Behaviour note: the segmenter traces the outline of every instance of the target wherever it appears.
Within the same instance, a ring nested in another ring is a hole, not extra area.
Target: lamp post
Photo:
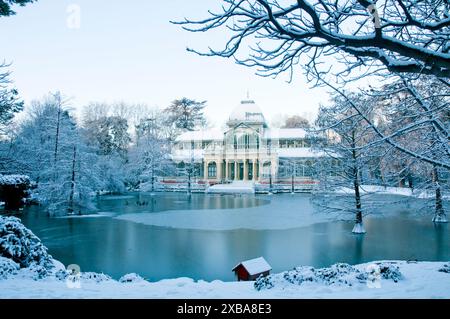
[[[295,167],[296,166],[292,165],[291,181],[291,192],[293,195],[295,191],[294,186],[294,181]]]
[[[270,161],[269,176],[269,195],[273,194],[273,190],[272,175],[272,161]],[[272,153],[271,150],[272,146],[272,142],[271,139],[269,145],[268,143],[269,149],[269,156],[272,157]]]
[[[190,163],[187,169],[188,179],[188,185],[187,192],[188,196],[190,196],[192,192],[192,188],[191,177],[193,173],[194,167],[193,168],[194,162],[194,141],[191,141],[191,150],[190,159]]]

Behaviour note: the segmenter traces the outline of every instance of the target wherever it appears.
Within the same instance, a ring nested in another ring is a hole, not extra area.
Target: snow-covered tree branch
[[[450,76],[449,28],[450,24],[449,2],[444,0],[427,0],[423,1],[409,0],[385,0],[381,1],[361,0],[336,1],[310,0],[284,1],[272,0],[223,0],[221,8],[217,13],[209,11],[209,17],[201,20],[186,19],[175,23],[192,32],[205,32],[215,29],[224,29],[231,33],[223,49],[210,48],[206,51],[188,48],[189,51],[208,56],[234,57],[239,64],[257,67],[261,75],[267,76],[276,75],[284,71],[293,72],[294,66],[301,64],[307,68],[320,65],[325,73],[332,69],[334,74],[347,81],[350,74],[357,69],[359,74],[364,69],[373,71],[384,69],[395,72],[428,74],[444,78]],[[340,68],[333,65],[328,56],[334,56],[340,62]]]

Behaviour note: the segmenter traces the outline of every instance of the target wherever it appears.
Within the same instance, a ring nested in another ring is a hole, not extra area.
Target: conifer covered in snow
[[[40,267],[44,270],[49,270],[54,267],[52,257],[48,254],[47,249],[41,242],[39,238],[33,234],[33,232],[24,226],[18,218],[14,217],[6,217],[0,216],[0,256],[9,259],[18,264],[23,268],[34,266]]]

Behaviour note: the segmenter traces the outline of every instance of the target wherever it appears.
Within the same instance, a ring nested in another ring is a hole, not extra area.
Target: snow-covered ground
[[[255,193],[255,189],[254,184],[253,182],[237,181],[232,182],[234,183],[226,184],[217,184],[210,187],[207,190],[208,193],[241,193],[239,194],[248,193]]]
[[[271,276],[267,279],[260,281],[262,289],[255,289],[255,282],[250,282],[194,281],[188,278],[181,278],[152,282],[148,282],[135,275],[129,275],[120,281],[111,280],[108,276],[90,273],[83,273],[79,282],[68,281],[62,277],[51,276],[38,280],[32,279],[27,269],[23,269],[17,274],[7,279],[0,279],[0,299],[13,298],[172,298],[176,299],[197,298],[359,298],[450,298],[450,272],[438,271],[442,269],[450,270],[449,266],[442,262],[427,262],[409,263],[402,261],[397,262],[384,262],[380,265],[390,264],[394,270],[382,273],[381,277],[373,276],[375,264],[363,264],[352,267],[348,265],[336,265],[330,268],[318,269],[311,273],[311,268],[305,267]],[[396,266],[399,272],[395,271]]]
[[[265,205],[247,208],[223,209],[176,210],[153,213],[147,213],[123,214],[115,218],[150,225],[166,227],[190,229],[213,230],[254,229],[258,230],[273,229],[285,229],[301,227],[332,220],[336,218],[334,214],[326,213],[314,212],[313,204],[305,196],[304,200],[299,200],[299,195],[287,195],[277,196],[276,200],[271,200],[269,204]]]
[[[388,187],[376,185],[361,185],[361,194],[369,194],[373,193],[382,194],[396,195],[405,196],[411,196],[419,198],[432,198],[435,196],[434,192],[430,190],[416,189],[412,190],[411,188],[403,187]],[[345,187],[341,187],[335,192],[345,194],[353,194],[355,190]],[[447,193],[442,197],[446,198],[450,198],[450,197]]]

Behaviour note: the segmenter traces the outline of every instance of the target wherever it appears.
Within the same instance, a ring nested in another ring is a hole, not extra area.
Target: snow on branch
[[[259,74],[266,76],[275,76],[285,71],[293,72],[293,66],[300,63],[304,65],[311,61],[315,64],[322,60],[328,65],[333,64],[325,57],[333,55],[348,69],[379,67],[395,72],[428,74],[443,78],[450,77],[450,46],[448,42],[450,19],[448,1],[383,0],[375,2],[364,0],[334,1],[328,0],[298,0],[288,4],[275,0],[223,0],[224,4],[219,13],[209,11],[209,17],[201,20],[186,19],[172,23],[180,25],[186,30],[194,32],[206,32],[213,29],[224,28],[230,32],[230,37],[222,49],[209,48],[207,52],[191,48],[187,51],[209,56],[234,57],[239,64],[258,68]],[[245,41],[251,43],[248,51]],[[243,57],[238,56],[238,50],[242,53]]]

